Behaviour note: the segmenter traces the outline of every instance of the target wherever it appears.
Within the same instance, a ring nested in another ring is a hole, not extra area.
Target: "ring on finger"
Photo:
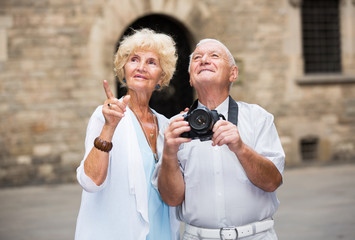
[[[111,103],[110,103],[107,104],[110,109],[112,105]]]

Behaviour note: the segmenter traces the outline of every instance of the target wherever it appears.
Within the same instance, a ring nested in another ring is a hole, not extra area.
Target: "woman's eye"
[[[149,64],[156,65],[156,62],[153,60],[148,61]]]
[[[131,57],[131,62],[135,62],[139,60],[135,57],[133,57],[132,59]]]

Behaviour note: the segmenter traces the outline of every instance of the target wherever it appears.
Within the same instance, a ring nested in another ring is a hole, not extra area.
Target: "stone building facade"
[[[231,94],[237,100],[261,105],[274,115],[277,128],[287,155],[286,164],[293,165],[306,160],[327,161],[355,159],[355,0],[339,0],[339,20],[341,70],[335,73],[306,74],[304,70],[305,61],[302,46],[302,0],[227,0],[223,1],[207,0],[24,0],[0,0],[0,187],[29,184],[68,182],[75,181],[75,170],[83,156],[86,127],[93,110],[106,99],[102,86],[102,80],[107,78],[111,86],[115,85],[112,60],[116,44],[126,29],[139,19],[155,15],[170,19],[183,28],[191,50],[199,39],[208,37],[218,39],[225,43],[237,60],[240,70],[239,81],[232,87]]]

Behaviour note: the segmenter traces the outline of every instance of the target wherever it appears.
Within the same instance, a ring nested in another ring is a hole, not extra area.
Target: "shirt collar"
[[[217,107],[215,110],[219,113],[223,115],[227,120],[228,118],[228,114],[229,100],[229,96],[227,96],[227,98],[218,106]],[[198,107],[204,106],[199,100],[198,102]]]

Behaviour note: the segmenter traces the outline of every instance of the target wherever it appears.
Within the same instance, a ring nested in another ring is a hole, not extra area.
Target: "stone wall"
[[[2,29],[2,34],[7,41],[0,66],[0,186],[73,181],[75,176],[75,169],[83,155],[83,140],[88,119],[96,105],[104,99],[103,93],[97,90],[101,83],[90,80],[87,43],[90,30],[90,23],[100,12],[102,1],[86,1],[85,5],[82,1],[0,1],[0,21],[7,23]]]
[[[334,81],[313,81],[303,77],[300,24],[300,11],[296,1],[281,0],[267,1],[250,0],[246,1],[180,0],[124,0],[73,0],[20,0],[10,1],[0,0],[0,186],[75,181],[75,170],[83,157],[86,126],[92,111],[106,99],[100,83],[106,78],[113,87],[112,59],[115,43],[127,27],[136,19],[151,14],[162,14],[172,17],[185,26],[192,38],[191,47],[201,38],[217,38],[226,44],[238,61],[240,69],[240,79],[232,88],[232,96],[239,100],[261,105],[274,115],[277,128],[287,155],[287,165],[297,164],[302,161],[300,143],[302,139],[312,137],[318,139],[317,160],[330,161],[336,159],[353,159],[355,154],[355,85],[353,81],[355,73],[355,19],[354,0],[341,0],[343,75],[349,76],[346,81],[341,81],[343,76],[336,76]]]

